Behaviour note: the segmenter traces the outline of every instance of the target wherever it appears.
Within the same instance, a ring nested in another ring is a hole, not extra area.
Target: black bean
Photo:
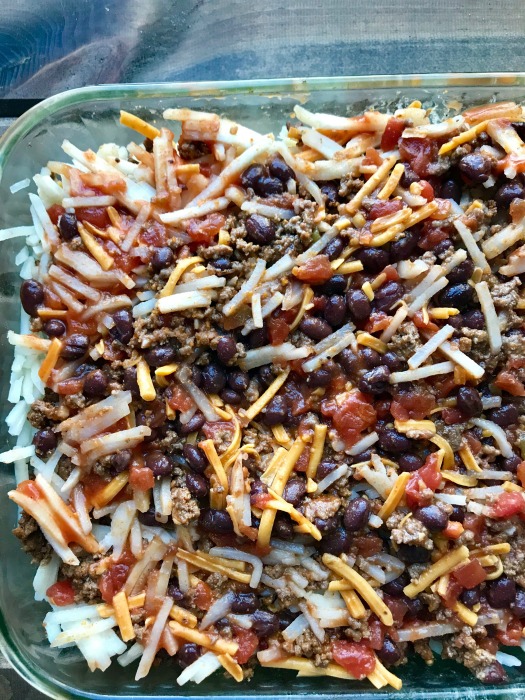
[[[166,407],[164,401],[157,399],[148,403],[147,406],[136,413],[136,421],[137,425],[145,425],[151,428],[160,428],[166,422]]]
[[[356,373],[359,368],[360,363],[358,358],[352,351],[348,349],[344,349],[338,356],[338,360],[343,368],[348,374],[352,374]]]
[[[89,397],[100,397],[105,396],[108,386],[108,380],[105,373],[100,369],[96,369],[88,374],[84,380],[83,389],[84,394]]]
[[[333,295],[327,301],[323,314],[326,321],[333,327],[338,327],[344,322],[346,311],[346,305],[343,296]]]
[[[501,469],[505,471],[509,471],[516,474],[518,466],[521,464],[521,459],[518,455],[514,454],[510,457],[506,458],[501,457],[498,465]]]
[[[133,317],[131,311],[128,309],[122,309],[113,314],[114,327],[109,331],[113,337],[125,345],[129,343],[133,336]]]
[[[276,538],[284,540],[290,540],[294,538],[295,534],[294,530],[294,526],[292,522],[288,516],[283,514],[277,516],[275,520],[273,528],[272,533]]]
[[[97,369],[96,365],[89,362],[86,362],[79,365],[74,371],[73,377],[78,378],[82,378],[87,376],[91,372],[96,369]]]
[[[447,254],[449,250],[453,245],[452,241],[448,237],[438,243],[433,249],[433,253],[438,257],[443,258]]]
[[[483,330],[485,327],[485,318],[483,314],[480,310],[475,309],[466,312],[462,317],[462,325],[475,330]],[[454,319],[458,317],[451,317],[448,321],[449,323]]]
[[[260,367],[258,371],[258,375],[260,380],[263,385],[267,387],[271,385],[275,378],[274,371],[272,365],[265,365]]]
[[[359,389],[361,392],[376,395],[383,393],[388,389],[390,385],[389,383],[390,371],[386,365],[381,365],[365,373],[361,378],[358,384]]]
[[[439,302],[441,306],[458,308],[461,311],[465,310],[473,303],[474,295],[473,288],[466,283],[458,283],[447,287],[439,294]]]
[[[327,245],[324,250],[324,254],[328,256],[331,261],[338,258],[344,249],[345,244],[342,238],[336,237],[331,240]]]
[[[195,472],[202,474],[208,466],[208,462],[204,453],[198,445],[193,445],[189,443],[185,443],[183,450],[183,454],[189,465]]]
[[[124,388],[130,392],[134,398],[138,398],[140,396],[140,392],[137,381],[137,371],[135,367],[125,368],[123,378]]]
[[[113,454],[110,461],[112,470],[117,474],[122,472],[127,469],[132,458],[132,454],[130,450],[122,450],[114,454]]]
[[[58,221],[58,227],[61,240],[67,241],[71,240],[79,235],[77,220],[75,213],[70,212],[66,212],[61,215]]]
[[[45,333],[50,337],[61,337],[67,331],[66,324],[62,320],[58,319],[51,319],[46,321],[43,327]]]
[[[243,172],[240,177],[240,180],[243,187],[255,189],[260,178],[267,175],[267,170],[263,165],[259,164],[252,164],[245,170]]]
[[[447,274],[448,279],[450,284],[463,283],[467,282],[473,274],[474,270],[474,263],[470,259],[466,259],[458,265]]]
[[[366,346],[359,349],[359,354],[360,358],[368,369],[372,369],[377,367],[381,365],[381,355],[377,351],[372,348]]]
[[[283,494],[283,498],[290,503],[295,507],[299,506],[306,494],[306,485],[305,480],[299,477],[293,477],[287,481]]]
[[[471,418],[480,416],[483,410],[483,406],[480,394],[474,387],[463,386],[458,390],[457,399],[457,407],[467,418]]]
[[[177,431],[182,435],[187,435],[191,433],[195,432],[201,429],[205,423],[205,419],[204,415],[200,412],[196,412],[188,422],[179,426]]]
[[[202,653],[202,648],[194,643],[185,643],[180,647],[175,656],[175,658],[180,667],[184,669],[199,659]]]
[[[480,184],[486,182],[490,176],[492,171],[492,160],[480,153],[470,153],[459,159],[459,169],[471,184]]]
[[[252,349],[266,345],[269,343],[269,338],[268,329],[265,325],[263,328],[259,328],[254,330],[249,333],[248,338],[248,346]]]
[[[325,553],[329,553],[338,556],[343,553],[347,553],[350,549],[352,541],[351,537],[345,529],[338,527],[323,537],[319,544],[321,550]]]
[[[332,532],[338,527],[339,523],[339,519],[335,516],[324,519],[318,518],[314,518],[314,523],[317,528],[322,532],[327,533]]]
[[[403,297],[404,293],[404,289],[401,283],[392,281],[382,285],[377,291],[376,290],[373,304],[376,310],[380,312],[386,312],[390,310],[393,305]]]
[[[335,274],[331,278],[321,285],[316,287],[316,292],[329,296],[332,295],[340,295],[344,293],[346,289],[347,282],[346,278],[342,275]]]
[[[366,451],[362,452],[352,457],[353,463],[355,464],[363,462],[370,461],[372,453],[371,449]]]
[[[400,544],[398,548],[397,555],[401,560],[409,564],[418,563],[427,563],[430,559],[430,551],[422,547],[404,544]]]
[[[409,453],[400,455],[398,460],[399,468],[401,472],[413,472],[417,470],[423,466],[424,460],[416,454]]]
[[[155,248],[151,258],[151,265],[154,271],[158,272],[168,267],[172,264],[173,260],[173,252],[171,248],[167,246]]]
[[[261,197],[270,197],[274,195],[278,195],[284,193],[284,185],[278,178],[265,175],[259,179],[254,188],[255,193]]]
[[[289,610],[285,609],[279,611],[279,628],[281,632],[285,630],[293,621],[298,615],[298,613],[294,613]]]
[[[41,455],[44,455],[56,448],[58,442],[57,435],[50,428],[45,428],[38,431],[34,436],[32,441],[37,453]]]
[[[168,584],[167,594],[175,603],[179,603],[184,601],[184,595],[178,586],[172,583]]]
[[[242,401],[242,395],[228,387],[227,387],[220,392],[220,397],[226,404],[235,405],[239,405]]]
[[[186,472],[186,485],[188,489],[193,496],[197,498],[204,498],[208,495],[209,489],[208,483],[206,479],[202,476],[193,472]]]
[[[332,328],[325,320],[315,317],[307,316],[302,319],[299,327],[302,332],[310,338],[317,341],[322,340],[332,333]]]
[[[525,590],[522,588],[517,588],[514,602],[511,605],[511,610],[514,616],[515,616],[519,619],[525,618]]]
[[[414,171],[408,163],[404,163],[404,171],[400,181],[402,187],[407,188],[415,182],[419,182],[420,178]]]
[[[317,370],[310,372],[307,376],[307,385],[313,388],[324,387],[331,383],[332,377],[332,373],[328,367],[322,367]]]
[[[379,446],[385,451],[397,454],[410,451],[413,443],[404,435],[392,428],[387,428],[379,431]]]
[[[372,247],[366,247],[356,251],[356,257],[361,261],[366,272],[375,273],[381,272],[390,262],[388,253],[384,248]]]
[[[458,203],[460,202],[462,193],[462,189],[460,183],[455,179],[447,179],[441,184],[440,193],[440,197],[450,199]]]
[[[211,508],[209,509],[201,510],[199,518],[199,524],[205,531],[215,533],[226,533],[233,532],[233,524],[230,516],[226,510],[216,510]]]
[[[192,376],[192,380],[195,385],[200,388],[202,387],[202,373],[201,369],[197,366],[193,365],[191,370]]]
[[[381,362],[386,365],[391,372],[401,371],[406,368],[406,364],[405,360],[394,351],[388,351],[382,355]]]
[[[218,258],[210,262],[212,266],[217,272],[224,272],[229,270],[231,266],[231,261],[227,258]]]
[[[249,385],[249,377],[247,373],[239,369],[234,369],[228,373],[227,382],[231,389],[237,392],[244,393],[248,389]]]
[[[235,357],[237,350],[235,339],[231,336],[221,336],[218,341],[216,350],[219,361],[223,364],[227,364]]]
[[[352,532],[362,529],[368,522],[370,514],[370,504],[368,500],[362,497],[358,497],[350,501],[346,507],[344,514],[343,521],[345,529]]]
[[[390,259],[392,263],[399,262],[403,260],[408,260],[417,247],[419,237],[417,233],[413,231],[406,231],[403,237],[391,244],[390,253]]]
[[[503,684],[508,682],[508,677],[506,672],[500,662],[494,661],[484,670],[482,679],[484,683],[496,685]]]
[[[346,295],[346,303],[351,316],[354,321],[362,321],[368,319],[371,313],[371,305],[369,300],[363,291],[359,289],[349,290]]]
[[[410,582],[410,578],[407,572],[403,572],[399,577],[387,583],[382,586],[382,591],[387,594],[393,597],[399,597],[403,595],[403,590]]]
[[[287,418],[288,412],[286,401],[284,397],[280,396],[275,396],[270,401],[263,415],[263,422],[268,426],[274,426],[284,422]]]
[[[235,614],[251,614],[260,608],[260,602],[257,596],[253,592],[245,593],[239,592],[241,593],[235,593],[231,607],[231,612]]]
[[[252,616],[252,628],[258,637],[267,637],[279,631],[279,620],[277,615],[268,611],[260,610],[256,610]]]
[[[32,279],[30,279],[23,282],[20,289],[20,297],[22,306],[25,312],[31,316],[36,317],[38,312],[38,308],[44,304],[44,289],[41,283]]]
[[[337,463],[328,460],[324,460],[319,463],[317,470],[316,478],[319,483],[322,479],[337,468]]]
[[[268,169],[271,176],[280,180],[282,183],[287,184],[290,179],[295,180],[295,174],[293,170],[287,165],[283,159],[276,155],[268,164]]]
[[[276,232],[275,226],[271,220],[259,214],[253,214],[245,220],[245,227],[247,234],[247,239],[253,243],[260,245],[266,245],[270,243],[274,240]]]
[[[499,207],[508,207],[515,198],[521,199],[525,197],[525,189],[522,183],[516,180],[513,180],[502,185],[497,191],[494,198]]]
[[[145,466],[153,471],[154,476],[159,477],[167,476],[171,474],[173,469],[173,464],[170,459],[159,450],[155,450],[155,451],[148,453],[145,460]]]
[[[403,655],[401,651],[398,647],[392,640],[389,636],[385,636],[382,647],[377,651],[377,655],[382,662],[388,664],[393,664],[397,662],[401,659]]]
[[[399,598],[404,602],[408,609],[407,613],[405,615],[404,620],[411,620],[420,619],[424,613],[426,609],[423,603],[419,598],[415,598],[411,599],[404,595]]]
[[[268,493],[268,487],[262,480],[258,479],[254,479],[250,486],[250,497],[253,502],[252,504],[256,503],[258,495]]]
[[[156,512],[154,506],[153,506],[145,512],[138,512],[138,521],[147,526],[161,526],[163,525],[156,520]]]
[[[87,352],[89,345],[88,337],[82,334],[73,334],[67,338],[61,350],[61,358],[68,360],[73,360],[80,359]]]
[[[224,371],[215,364],[211,363],[210,364],[202,368],[202,385],[205,392],[209,394],[215,394],[220,392],[226,385],[226,376]]]
[[[465,508],[464,506],[460,506],[454,505],[452,512],[449,516],[449,520],[456,522],[463,522],[466,514]]]
[[[339,187],[335,182],[331,181],[326,181],[319,184],[321,191],[325,197],[325,202],[326,206],[332,206],[337,204],[338,200]]]
[[[160,345],[145,351],[144,356],[147,363],[150,367],[160,367],[171,364],[175,361],[177,354],[175,349],[170,345]]]
[[[419,508],[414,511],[414,517],[418,520],[431,532],[438,532],[443,530],[447,527],[448,521],[448,517],[443,509],[436,505],[430,505]]]
[[[515,582],[513,580],[503,576],[493,581],[488,581],[486,589],[487,600],[492,607],[498,609],[508,608],[515,600],[517,591]]]
[[[498,408],[492,409],[489,413],[489,419],[501,427],[508,427],[517,423],[519,416],[518,409],[512,404],[507,404]]]
[[[476,586],[475,588],[463,590],[460,595],[460,599],[463,604],[470,608],[478,604],[481,600],[481,595],[479,586]]]

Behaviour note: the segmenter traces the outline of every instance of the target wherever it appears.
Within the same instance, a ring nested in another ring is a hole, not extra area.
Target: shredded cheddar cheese
[[[404,592],[409,598],[413,598],[430,586],[436,580],[441,576],[449,572],[459,564],[468,559],[469,555],[469,551],[467,547],[463,545],[445,555],[422,572],[416,581],[408,585],[404,588]]]
[[[398,476],[394,485],[390,493],[377,515],[380,518],[384,521],[392,514],[401,501],[404,495],[406,486],[410,476],[410,472],[403,472]]]

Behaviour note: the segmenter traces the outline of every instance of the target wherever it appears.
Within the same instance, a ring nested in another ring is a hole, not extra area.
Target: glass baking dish
[[[491,99],[525,101],[525,73],[507,74],[454,74],[382,76],[171,84],[113,85],[76,89],[45,100],[18,119],[0,140],[0,228],[30,223],[26,190],[11,195],[9,185],[34,175],[48,160],[62,158],[61,142],[66,137],[83,150],[114,139],[124,145],[137,135],[118,125],[119,109],[131,110],[151,122],[160,122],[163,109],[173,106],[220,112],[264,132],[276,130],[288,119],[296,102],[305,103],[312,110],[354,115],[369,106],[392,108],[419,99],[425,105],[453,112]],[[355,683],[329,678],[296,678],[293,672],[259,668],[251,681],[239,686],[219,672],[200,685],[176,686],[177,669],[170,661],[155,669],[139,684],[134,682],[132,667],[123,669],[115,662],[105,673],[89,671],[83,659],[71,650],[50,650],[41,622],[49,606],[33,601],[32,579],[35,570],[10,532],[16,521],[16,509],[4,494],[15,485],[11,467],[1,467],[0,482],[0,647],[15,669],[37,689],[53,698],[191,698],[215,696],[242,699],[265,696],[277,699],[293,696],[297,699],[346,697],[371,700],[387,695],[400,700],[465,698],[515,700],[525,695],[524,676],[520,669],[509,669],[511,684],[504,688],[484,687],[458,664],[437,660],[431,668],[416,658],[398,670],[404,684],[402,692],[376,691],[366,682]],[[8,328],[17,329],[19,316],[18,277],[14,261],[17,250],[16,239],[2,243],[0,269],[0,452],[11,444],[4,421],[9,408],[7,400],[11,351],[5,338]]]

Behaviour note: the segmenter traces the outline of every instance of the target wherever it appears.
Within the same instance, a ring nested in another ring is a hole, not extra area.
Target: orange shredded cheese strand
[[[243,678],[244,678],[243,671],[240,665],[234,660],[230,654],[222,654],[217,656],[218,660],[226,671],[238,682],[242,682]]]
[[[78,225],[79,232],[83,243],[92,256],[97,261],[104,271],[110,270],[114,264],[114,260],[96,240],[92,234],[88,232],[86,228],[80,223]]]
[[[156,397],[156,391],[151,376],[149,367],[145,360],[141,358],[137,365],[137,385],[138,383],[141,398],[145,401],[153,401]]]
[[[397,160],[397,156],[391,156],[382,163],[374,174],[368,179],[357,193],[353,197],[350,202],[346,204],[345,208],[347,213],[351,215],[355,214],[361,205],[365,197],[371,194],[381,183],[388,175]]]
[[[195,628],[198,623],[198,618],[194,614],[187,610],[179,606],[174,604],[171,609],[169,614],[172,619],[178,622],[186,627]]]
[[[120,114],[120,123],[123,125],[136,131],[145,137],[152,140],[159,136],[160,132],[157,128],[135,115],[121,109]]]
[[[125,591],[121,591],[113,597],[113,605],[115,617],[116,618],[122,640],[127,642],[135,638],[135,633],[134,631],[127,599]]]
[[[62,342],[57,338],[53,338],[50,345],[47,353],[38,371],[38,375],[43,382],[46,383],[59,358],[62,347]]]
[[[306,287],[304,293],[300,308],[295,318],[290,327],[290,333],[294,331],[297,326],[298,326],[314,296],[314,292],[310,287]]]
[[[403,472],[398,477],[393,487],[383,505],[377,515],[380,518],[384,521],[392,514],[403,497],[405,492],[405,488],[407,483],[410,478],[410,472]]]
[[[398,185],[405,171],[405,167],[402,163],[398,163],[393,169],[388,178],[385,184],[381,190],[378,195],[378,199],[385,200],[389,198],[394,191]]]
[[[285,382],[290,372],[290,368],[288,368],[280,374],[278,376],[266,390],[242,415],[249,421],[253,420],[275,395]]]
[[[198,568],[203,570],[222,574],[233,580],[248,584],[251,578],[250,574],[237,571],[222,564],[214,558],[202,552],[189,552],[179,548],[177,551],[177,557],[189,563]]]
[[[159,294],[160,298],[174,294],[173,293],[176,285],[184,273],[186,271],[192,266],[202,262],[202,258],[195,256],[193,257],[185,258],[177,262],[177,264],[171,273],[166,284]]]
[[[467,444],[460,448],[458,452],[465,466],[468,470],[478,472],[482,471],[481,467],[478,464],[468,444]]]
[[[127,472],[122,472],[115,477],[105,486],[99,491],[96,494],[92,495],[90,499],[95,508],[101,508],[108,504],[127,484],[129,476]]]
[[[169,621],[169,627],[175,636],[204,647],[214,652],[222,654],[228,654],[235,655],[238,650],[238,644],[219,637],[214,639],[209,635],[192,628],[187,628],[175,621]]]
[[[306,472],[307,479],[315,479],[318,467],[322,458],[324,450],[324,446],[328,428],[327,424],[316,424],[314,427],[314,435],[312,447],[310,453],[308,466]]]
[[[422,572],[416,581],[408,585],[404,588],[404,592],[409,598],[413,598],[430,586],[436,580],[441,576],[449,572],[459,564],[469,558],[469,551],[467,547],[463,545],[456,549],[449,552]]]
[[[341,590],[341,595],[344,601],[351,616],[355,619],[363,619],[366,615],[366,610],[362,602],[354,590]]]
[[[228,492],[228,479],[222,463],[217,453],[213,440],[209,439],[199,443],[199,447],[203,450],[218,479],[220,485],[224,492],[224,497]]]
[[[439,156],[444,155],[455,149],[459,146],[476,138],[477,135],[486,129],[488,123],[487,119],[454,137],[449,141],[442,145],[439,150]]]

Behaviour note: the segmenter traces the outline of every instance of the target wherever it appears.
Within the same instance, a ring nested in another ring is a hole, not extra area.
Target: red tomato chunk
[[[358,680],[362,680],[374,670],[376,662],[374,653],[367,647],[363,644],[341,640],[335,640],[332,645],[332,650],[334,661],[344,668],[345,670]]]

